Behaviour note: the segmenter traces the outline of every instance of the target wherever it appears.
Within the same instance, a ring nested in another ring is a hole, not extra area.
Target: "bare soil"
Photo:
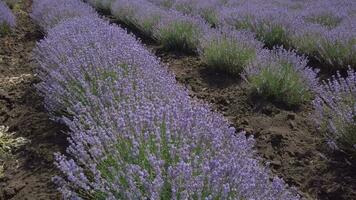
[[[51,179],[57,172],[53,164],[53,152],[64,152],[66,142],[65,127],[62,126],[50,120],[43,106],[43,100],[38,94],[34,86],[39,81],[36,75],[31,53],[36,43],[42,36],[38,28],[32,23],[28,14],[32,3],[28,0],[22,0],[15,9],[17,20],[17,28],[10,34],[0,39],[0,125],[4,125],[9,127],[11,132],[16,132],[16,137],[24,137],[31,141],[21,148],[14,152],[14,155],[5,161],[4,176],[0,178],[0,200],[18,199],[39,200],[60,199],[59,193],[56,191]]]

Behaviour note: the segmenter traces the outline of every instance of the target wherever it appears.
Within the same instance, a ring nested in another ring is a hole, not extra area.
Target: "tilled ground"
[[[42,36],[37,27],[32,23],[28,14],[31,6],[31,2],[27,0],[22,0],[14,9],[17,19],[17,28],[13,33],[0,39],[0,125],[4,125],[9,127],[11,132],[15,132],[17,137],[23,137],[31,141],[13,153],[13,156],[4,161],[4,176],[0,177],[0,199],[32,199],[37,200],[60,199],[59,195],[56,191],[51,179],[57,172],[53,164],[53,153],[59,151],[63,152],[66,145],[66,137],[64,133],[65,128],[51,121],[43,106],[43,99],[38,95],[34,86],[38,81],[36,75],[31,53],[36,43]]]

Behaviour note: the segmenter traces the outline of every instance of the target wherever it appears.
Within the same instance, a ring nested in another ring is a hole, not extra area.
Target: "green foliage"
[[[11,33],[11,27],[6,24],[0,24],[0,36],[2,37],[7,35]]]
[[[167,140],[166,125],[164,121],[161,125],[161,148],[158,147],[157,140],[153,134],[149,135],[147,139],[144,135],[139,136],[141,141],[139,146],[134,146],[133,142],[128,138],[118,138],[115,148],[117,153],[109,156],[98,165],[98,169],[100,172],[102,177],[112,183],[115,182],[115,177],[120,177],[120,185],[124,188],[129,188],[129,183],[126,178],[127,176],[126,172],[128,164],[140,167],[149,174],[149,178],[152,182],[156,176],[156,172],[149,159],[150,155],[158,156],[158,159],[164,161],[163,175],[164,179],[164,183],[160,195],[161,199],[171,199],[172,193],[171,185],[170,181],[167,177],[168,168],[175,165],[179,161],[178,158],[172,157],[170,153],[171,149],[170,149],[174,142],[179,142],[179,139],[172,141]],[[135,183],[143,194],[147,194],[146,188],[141,183],[139,175],[134,176]],[[112,190],[111,192],[119,199],[123,199],[126,195],[119,192],[121,191]],[[94,196],[98,199],[105,199],[102,193],[97,192]]]
[[[117,73],[113,71],[106,71],[104,70],[100,72],[95,76],[94,76],[85,71],[83,71],[83,75],[85,80],[90,86],[90,93],[96,96],[99,94],[99,81],[105,81],[109,83],[113,84],[113,82],[117,77]],[[80,81],[76,79],[71,79],[73,80],[67,80],[67,83],[64,82],[60,84],[65,84],[66,89],[77,98],[78,102],[79,102],[83,105],[91,105],[93,106],[91,101],[87,97],[87,92],[84,87]],[[64,99],[64,109],[59,109],[57,112],[62,115],[67,116],[68,114],[65,108],[71,105],[70,101],[65,98]],[[120,67],[125,70],[126,66],[126,65],[123,64],[118,67]]]
[[[305,32],[307,33],[303,33],[303,35],[295,35],[290,38],[289,42],[289,46],[291,46],[297,48],[299,52],[312,56],[317,57],[319,49],[318,46],[318,42],[320,37],[322,37],[320,33],[310,32]]]
[[[4,0],[5,3],[12,9],[16,7],[16,6],[20,6],[19,5],[20,0]]]
[[[233,74],[239,74],[251,60],[255,58],[256,53],[254,48],[247,48],[242,46],[239,41],[230,38],[226,38],[214,39],[205,44],[202,51],[201,59],[205,62],[208,67],[213,68],[219,69]]]
[[[339,94],[338,98],[337,106],[337,110],[326,104],[322,106],[323,119],[321,122],[320,127],[322,131],[327,134],[332,133],[328,136],[334,140],[335,140],[337,146],[344,151],[356,155],[356,150],[354,145],[356,144],[356,118],[353,113],[351,120],[345,120],[344,113],[350,114],[350,107],[352,111],[356,103],[356,97],[352,93],[344,92],[340,96]],[[333,135],[332,132],[337,133]],[[330,97],[331,100],[334,97]],[[332,125],[329,125],[331,121]],[[334,113],[337,112],[337,114]]]
[[[216,27],[218,25],[219,21],[218,15],[217,14],[215,10],[213,9],[203,9],[200,13],[201,17],[208,22],[211,26]]]
[[[169,50],[175,50],[187,52],[194,52],[197,48],[199,42],[199,38],[201,34],[198,27],[192,23],[185,21],[172,21],[172,22],[164,26],[159,29],[159,40],[164,47],[165,48]]]
[[[0,126],[0,159],[4,156],[11,152],[12,149],[17,148],[27,143],[29,141],[24,138],[22,137],[15,138],[14,133],[7,132],[9,131],[8,127],[2,126]]]
[[[287,35],[285,28],[281,25],[275,24],[268,24],[268,25],[261,23],[261,24],[257,26],[256,32],[257,38],[264,42],[267,47],[271,48],[277,45],[286,45],[287,43],[288,38]]]
[[[340,24],[342,20],[342,18],[336,16],[330,13],[323,13],[325,14],[310,16],[305,18],[305,21],[313,23],[322,25],[328,28],[334,28]]]
[[[234,26],[238,29],[246,29],[256,33],[257,38],[265,43],[265,46],[271,48],[277,45],[286,45],[288,40],[288,35],[285,28],[280,24],[276,24],[271,22],[265,21],[258,21],[257,23],[253,16],[245,16],[244,19],[236,21]]]
[[[156,14],[143,19],[139,22],[136,22],[136,27],[139,27],[140,31],[146,36],[150,38],[156,39],[154,37],[153,31],[156,26],[159,22],[161,18],[161,16],[160,14]]]
[[[324,62],[324,63],[329,65],[335,68],[345,68],[349,65],[355,67],[356,67],[356,40],[355,38],[347,40],[346,39],[342,41],[340,40],[334,41],[330,41],[326,39],[322,38],[319,45],[318,53],[317,58]]]
[[[266,99],[274,102],[283,104],[287,106],[298,106],[305,102],[312,100],[313,95],[300,77],[299,73],[295,71],[292,65],[288,63],[281,63],[280,66],[267,66],[261,70],[259,74],[252,76],[249,80],[251,88],[253,93]]]
[[[163,7],[167,8],[171,8],[173,6],[174,2],[174,0],[161,0],[160,5]]]

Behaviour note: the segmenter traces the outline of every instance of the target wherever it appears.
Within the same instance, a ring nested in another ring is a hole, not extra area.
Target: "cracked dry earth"
[[[28,15],[31,2],[26,0],[22,0],[14,10],[17,18],[17,28],[10,34],[0,39],[0,124],[9,127],[9,131],[14,132],[16,137],[23,137],[29,140],[30,142],[13,152],[12,156],[3,161],[4,169],[4,175],[0,177],[0,200],[21,199],[36,200],[61,199],[50,178],[56,173],[56,169],[53,164],[53,152],[64,151],[66,141],[64,132],[65,128],[51,121],[43,106],[43,99],[38,95],[34,86],[38,81],[35,74],[35,66],[31,58],[31,53],[36,43],[42,36],[38,29],[31,21]]]

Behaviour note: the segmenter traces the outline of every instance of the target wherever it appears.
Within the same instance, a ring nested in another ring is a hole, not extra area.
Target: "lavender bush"
[[[113,2],[110,9],[111,11],[111,13],[114,17],[127,25],[129,25],[133,26],[138,20],[136,17],[136,16],[139,11],[139,9],[140,5],[145,4],[145,1],[139,1],[137,4],[136,1],[124,0],[117,0]],[[144,12],[146,13],[150,12],[148,11]]]
[[[222,116],[212,112],[206,105],[193,101],[185,90],[178,85],[173,77],[165,68],[161,67],[159,61],[134,38],[118,27],[110,25],[98,18],[83,17],[64,20],[48,32],[48,36],[38,45],[35,56],[41,67],[39,76],[45,81],[39,88],[47,98],[47,106],[54,110],[66,110],[70,115],[63,116],[62,120],[71,130],[70,145],[67,150],[67,156],[58,154],[56,164],[63,174],[55,179],[65,199],[279,199],[299,199],[299,197],[287,190],[284,182],[277,178],[271,180],[267,169],[261,166],[254,156],[252,148],[253,139],[245,137],[243,133],[236,134],[234,129],[229,126]]]
[[[12,28],[14,28],[16,25],[16,19],[14,15],[8,6],[1,0],[0,1],[0,36],[3,35],[4,35],[10,32]]]
[[[305,54],[318,60],[319,45],[324,35],[324,32],[328,30],[327,29],[318,24],[314,24],[306,27],[302,20],[295,20],[295,30],[289,41],[290,46],[297,50],[297,51]]]
[[[298,53],[305,54],[318,60],[326,66],[337,69],[344,68],[349,65],[355,66],[355,37],[354,33],[356,28],[354,11],[356,11],[356,4],[350,0],[335,1],[329,0],[320,0],[297,2],[299,1],[279,0],[268,1],[256,0],[245,1],[235,0],[172,0],[167,1],[157,0],[148,0],[163,8],[164,2],[170,2],[168,7],[191,16],[200,16],[213,26],[223,26],[228,25],[233,26],[238,29],[246,29],[255,33],[258,39],[264,42],[267,47],[271,48],[276,45],[278,46],[282,45],[288,49],[291,48],[298,50]]]
[[[311,101],[313,97],[313,91],[318,89],[317,73],[310,68],[307,67],[307,61],[304,57],[297,56],[295,52],[278,48],[271,51],[272,52],[266,50],[261,52],[256,60],[251,65],[247,67],[244,73],[244,76],[250,86],[252,93],[277,103],[281,103],[287,106],[293,107],[301,105],[302,103]]]
[[[196,0],[175,0],[173,6],[174,9],[184,14],[189,15],[194,15],[195,11],[196,13],[198,3],[201,3]]]
[[[319,24],[329,28],[333,28],[337,26],[341,21],[343,19],[339,18],[341,17],[335,16],[331,13],[322,13],[318,15],[315,14],[307,17],[304,19],[308,22]]]
[[[327,32],[320,40],[318,47],[318,54],[317,59],[318,59],[332,67],[338,69],[345,69],[348,65],[356,67],[356,35],[354,35],[354,32]]]
[[[39,74],[42,81],[38,86],[39,90],[45,94],[45,104],[48,110],[54,113],[60,111],[62,115],[68,111],[63,108],[71,107],[79,102],[83,105],[92,105],[89,99],[87,99],[84,87],[90,87],[93,94],[98,94],[99,88],[98,83],[108,78],[115,78],[113,72],[109,71],[112,69],[105,69],[109,66],[126,67],[121,61],[123,60],[122,56],[131,48],[136,48],[132,45],[130,46],[122,44],[125,42],[132,44],[134,39],[121,29],[116,30],[106,22],[99,19],[88,16],[87,17],[64,20],[64,22],[73,22],[67,26],[69,27],[57,26],[49,30],[47,37],[43,40],[39,42],[34,50],[35,57],[39,65]],[[126,38],[119,38],[124,41],[111,40],[119,30]],[[96,41],[98,37],[102,38],[100,43]],[[107,57],[104,64],[101,57]],[[103,35],[107,36],[104,41]],[[135,60],[134,57],[129,59]],[[100,69],[96,68],[100,65]],[[80,37],[84,35],[87,37]],[[98,31],[92,31],[93,29]]]
[[[4,2],[8,5],[10,9],[15,9],[18,4],[20,0],[1,0]]]
[[[96,17],[96,12],[89,6],[81,1],[61,0],[51,1],[53,0],[34,0],[32,7],[32,11],[31,16],[34,21],[45,31],[46,31],[53,27],[64,19],[82,16],[87,16]]]
[[[288,43],[289,28],[291,20],[289,19],[288,10],[282,8],[271,6],[265,9],[265,4],[258,4],[252,3],[247,1],[247,2],[236,7],[227,7],[221,10],[220,14],[220,18],[221,23],[233,26],[237,29],[246,29],[254,32],[259,39],[264,42],[267,47],[272,47],[276,45],[287,45]]]
[[[210,25],[215,26],[219,23],[218,18],[218,12],[219,8],[223,5],[223,1],[217,0],[207,0],[203,1],[199,0],[147,0],[150,2],[154,3],[154,4],[163,8],[167,8],[174,9],[184,14],[192,16],[199,16],[206,20]]]
[[[166,9],[172,8],[173,4],[174,4],[175,0],[147,0],[150,2],[154,3],[155,5],[160,6],[164,8],[168,8]]]
[[[230,28],[224,28],[222,30],[208,33],[202,38],[200,43],[201,47],[199,50],[200,56],[202,60],[208,67],[217,69],[225,71],[234,74],[238,74],[243,71],[246,66],[253,60],[256,58],[256,54],[262,49],[263,44],[256,40],[254,35],[249,32],[231,30]]]
[[[331,147],[349,152],[355,153],[356,149],[356,134],[355,136],[356,124],[356,71],[349,69],[346,78],[344,78],[339,74],[324,82],[322,88],[313,103],[315,108],[315,120],[325,134],[326,133],[327,138]]]
[[[109,11],[111,7],[111,4],[116,0],[86,0],[84,1],[93,6],[94,6],[99,9],[105,11]]]
[[[219,21],[219,11],[222,7],[224,5],[223,1],[213,0],[206,0],[204,1],[199,1],[199,3],[197,3],[197,7],[196,9],[197,15],[201,16],[204,20],[212,26],[215,27],[217,27],[220,22]]]
[[[169,13],[159,8],[153,4],[145,0],[134,1],[124,0],[117,0],[112,3],[111,9],[111,13],[119,20],[129,26],[136,28],[144,35],[149,38],[156,39],[154,34],[154,30],[158,25],[162,18],[165,18]]]
[[[190,17],[179,13],[174,11],[170,11],[169,15],[162,19],[155,30],[155,34],[159,42],[166,48],[172,50],[178,50],[190,52],[195,51],[198,47],[199,43],[199,39],[209,30],[209,26],[200,18],[196,17]]]
[[[355,66],[356,55],[355,52],[355,41],[356,35],[354,34],[355,26],[354,20],[349,11],[350,8],[355,7],[347,1],[343,1],[340,3],[329,1],[320,2],[308,2],[303,10],[300,11],[293,22],[294,26],[294,32],[291,36],[292,46],[300,51],[313,57],[323,63],[328,67],[335,69],[339,69],[344,68],[349,65]]]

